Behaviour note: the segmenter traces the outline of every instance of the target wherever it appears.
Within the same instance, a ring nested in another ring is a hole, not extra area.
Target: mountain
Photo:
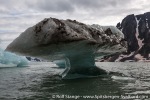
[[[32,62],[46,62],[46,60],[38,59],[40,58],[30,57],[26,57],[26,59]]]
[[[101,58],[101,61],[121,61],[121,62],[128,61],[146,61],[150,60],[150,12],[148,12],[143,14],[137,15],[132,14],[127,16],[123,19],[121,23],[119,22],[116,27],[124,34],[124,40],[127,41],[127,52],[125,52],[121,54],[115,54],[107,56],[104,57],[103,60]]]

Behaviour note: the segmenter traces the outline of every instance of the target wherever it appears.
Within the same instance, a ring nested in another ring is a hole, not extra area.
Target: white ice
[[[21,56],[19,56],[15,54],[8,52],[3,51],[5,50],[0,49],[0,67],[10,67],[23,66],[27,66],[28,62],[26,58]]]

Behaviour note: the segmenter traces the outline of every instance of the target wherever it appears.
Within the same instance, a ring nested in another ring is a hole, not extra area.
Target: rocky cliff
[[[143,14],[137,15],[132,14],[127,16],[123,19],[121,23],[118,23],[116,27],[120,30],[121,30],[124,35],[124,40],[127,41],[127,52],[125,52],[121,54],[115,54],[107,56],[104,57],[102,61],[123,61],[121,62],[128,61],[148,61],[150,58],[150,26],[150,12],[148,12]]]

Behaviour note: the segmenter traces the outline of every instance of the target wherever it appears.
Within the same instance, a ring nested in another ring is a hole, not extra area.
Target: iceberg
[[[46,18],[32,27],[29,28],[18,37],[11,43],[10,43],[6,49],[6,51],[9,51],[18,54],[26,56],[29,56],[44,59],[50,61],[60,60],[65,64],[57,63],[57,64],[63,66],[61,65],[65,65],[65,70],[60,74],[63,78],[67,76],[68,75],[74,74],[89,75],[93,76],[97,75],[106,74],[107,72],[95,66],[95,57],[96,55],[103,56],[101,55],[106,55],[106,53],[112,53],[126,51],[126,48],[124,44],[123,46],[123,37],[124,39],[122,32],[120,31],[115,27],[106,27],[106,28],[96,25],[87,25],[83,23],[73,20],[67,19],[69,20],[61,20],[54,18]]]
[[[5,50],[0,49],[0,67],[14,67],[27,66],[28,62],[26,58],[24,57],[19,56],[15,54],[8,52],[3,51]]]

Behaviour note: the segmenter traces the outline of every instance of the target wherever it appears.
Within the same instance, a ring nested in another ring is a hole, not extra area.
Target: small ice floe
[[[128,77],[116,76],[112,76],[111,78],[115,80],[116,80],[129,81],[134,81],[136,79],[134,78]]]

